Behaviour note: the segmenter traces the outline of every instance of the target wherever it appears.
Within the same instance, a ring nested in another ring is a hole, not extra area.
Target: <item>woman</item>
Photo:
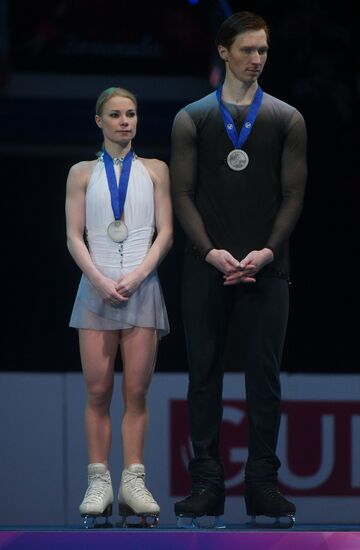
[[[124,406],[124,414],[121,427],[124,457],[124,465],[118,497],[121,516],[134,515],[159,517],[159,506],[145,486],[145,471],[142,462],[147,423],[146,397],[156,360],[158,340],[169,331],[168,319],[156,269],[172,245],[172,214],[169,190],[168,166],[160,160],[140,158],[132,150],[132,141],[136,134],[137,122],[137,101],[133,94],[122,88],[110,88],[103,91],[97,100],[95,122],[102,131],[104,140],[103,151],[97,160],[80,162],[71,167],[67,180],[66,213],[68,248],[76,263],[83,272],[69,325],[78,329],[81,360],[87,391],[85,422],[88,445],[88,488],[80,507],[81,516],[109,516],[112,512],[113,493],[108,465],[111,440],[111,422],[109,412],[113,389],[115,359],[120,347],[123,366],[122,387]]]

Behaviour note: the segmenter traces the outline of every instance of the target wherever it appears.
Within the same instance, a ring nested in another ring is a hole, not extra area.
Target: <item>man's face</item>
[[[268,44],[265,30],[260,30],[243,32],[238,35],[229,49],[219,45],[218,49],[220,57],[226,62],[226,72],[231,74],[236,79],[244,83],[251,83],[257,80],[261,73],[267,60]]]

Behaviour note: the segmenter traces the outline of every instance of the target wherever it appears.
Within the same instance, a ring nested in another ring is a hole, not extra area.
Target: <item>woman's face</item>
[[[113,96],[103,105],[101,115],[96,115],[95,120],[97,125],[102,129],[105,140],[106,139],[117,144],[126,145],[131,141],[136,134],[137,122],[137,113],[135,104],[130,98],[117,96]]]

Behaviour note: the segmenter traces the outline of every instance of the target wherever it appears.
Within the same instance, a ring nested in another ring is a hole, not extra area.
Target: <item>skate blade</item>
[[[182,529],[222,529],[226,528],[225,524],[223,520],[222,516],[206,516],[208,515],[201,516],[179,515],[176,518],[176,524],[177,528]]]
[[[289,529],[295,526],[296,521],[294,515],[289,514],[285,516],[276,516],[272,517],[268,516],[261,516],[261,519],[258,520],[259,516],[251,516],[251,521],[246,524],[251,528],[264,529]]]
[[[108,518],[112,515],[112,505],[110,504],[105,510],[102,514],[80,514],[83,519],[83,525],[86,529],[93,528],[111,528],[114,526],[110,523]],[[104,518],[104,521],[98,522],[99,518]]]
[[[159,520],[159,515],[149,515],[151,514],[141,515],[133,514],[129,516],[122,516],[118,525],[119,528],[138,528],[142,529],[155,528],[158,526]]]
[[[149,513],[138,514],[133,511],[129,506],[123,504],[119,504],[119,513],[120,517],[119,528],[157,528],[159,521],[159,514],[157,513],[153,514]]]

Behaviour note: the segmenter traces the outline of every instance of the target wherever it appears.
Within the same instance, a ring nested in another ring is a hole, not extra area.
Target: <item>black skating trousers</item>
[[[183,318],[189,370],[188,405],[190,432],[195,457],[192,462],[201,478],[206,478],[206,470],[212,457],[219,463],[219,435],[222,416],[222,393],[225,344],[230,318],[234,324],[237,344],[236,357],[240,369],[245,375],[247,412],[249,425],[248,446],[248,457],[245,472],[245,481],[275,481],[280,464],[276,451],[280,420],[280,367],[288,319],[289,297],[288,280],[272,277],[259,277],[256,283],[242,283],[227,287],[223,286],[223,275],[211,265],[191,254],[186,254],[184,258],[182,292]]]

